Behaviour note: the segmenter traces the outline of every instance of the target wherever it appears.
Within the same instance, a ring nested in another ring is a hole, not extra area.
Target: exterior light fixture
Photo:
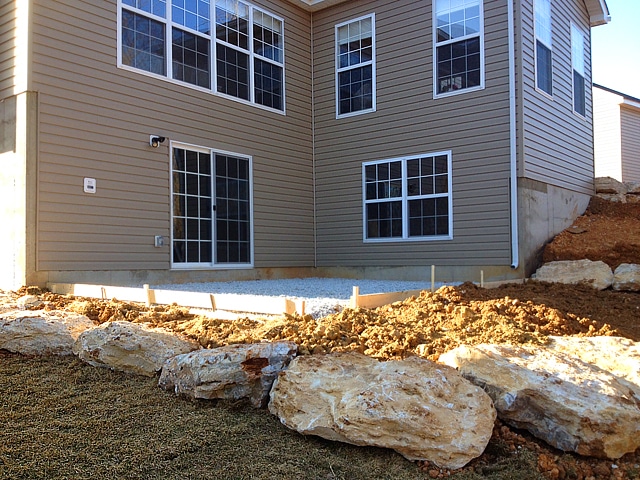
[[[154,135],[150,135],[149,143],[151,147],[156,148],[158,148],[159,145],[165,141],[165,137],[161,136]]]

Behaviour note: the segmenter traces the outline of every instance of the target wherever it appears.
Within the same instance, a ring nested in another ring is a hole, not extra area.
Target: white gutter
[[[518,197],[517,176],[516,115],[516,86],[515,63],[515,40],[514,9],[513,0],[508,0],[508,36],[509,64],[508,68],[509,74],[509,98],[510,120],[510,193],[511,225],[511,252],[512,260],[511,267],[515,269],[519,267],[519,248],[518,225]]]

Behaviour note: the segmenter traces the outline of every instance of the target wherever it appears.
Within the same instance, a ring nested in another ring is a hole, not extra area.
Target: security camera
[[[149,142],[150,146],[154,148],[158,148],[159,145],[165,141],[165,137],[161,136],[154,135],[150,135],[150,139]]]

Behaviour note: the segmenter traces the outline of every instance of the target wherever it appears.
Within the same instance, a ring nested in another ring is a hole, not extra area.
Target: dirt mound
[[[571,227],[557,235],[545,248],[543,252],[543,261],[547,262],[563,260],[574,260],[587,259],[595,261],[600,260],[606,262],[613,270],[622,263],[631,263],[640,264],[640,203],[621,203],[609,201],[598,197],[593,197],[584,215],[578,217]]]

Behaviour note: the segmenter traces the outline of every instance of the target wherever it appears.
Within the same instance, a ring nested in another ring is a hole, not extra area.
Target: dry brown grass
[[[0,352],[0,479],[182,479],[310,479],[327,480],[390,479],[397,480],[430,478],[427,471],[390,450],[358,447],[302,436],[287,429],[265,410],[256,410],[246,405],[217,402],[195,402],[177,397],[159,389],[155,380],[88,366],[74,357],[51,358],[29,358]],[[536,471],[534,454],[526,451],[517,455],[500,455],[501,443],[492,441],[488,449],[498,452],[493,463],[451,477],[468,480],[483,478],[532,480],[542,478]]]

